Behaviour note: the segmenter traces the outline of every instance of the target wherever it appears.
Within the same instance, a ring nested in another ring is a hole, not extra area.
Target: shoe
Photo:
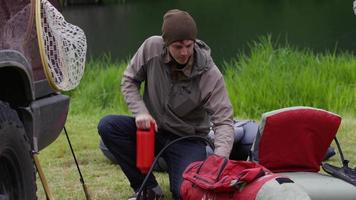
[[[163,200],[164,198],[164,196],[162,192],[156,192],[152,189],[148,189],[142,192],[140,197],[139,200]],[[134,194],[127,199],[129,200],[138,200],[137,198],[138,194],[136,193]]]

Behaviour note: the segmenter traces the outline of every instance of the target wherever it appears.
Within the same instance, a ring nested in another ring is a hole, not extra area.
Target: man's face
[[[171,43],[168,47],[168,49],[170,54],[175,60],[177,62],[182,65],[186,64],[191,56],[193,55],[194,49],[194,41],[192,40],[180,40],[182,41],[178,41]]]

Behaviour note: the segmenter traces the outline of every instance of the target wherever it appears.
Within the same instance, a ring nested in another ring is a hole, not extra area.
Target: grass
[[[338,113],[346,113],[351,112],[356,116],[356,60],[353,55],[346,53],[337,55],[333,53],[316,54],[308,50],[299,50],[287,45],[283,46],[274,45],[270,37],[263,37],[260,41],[251,44],[252,49],[250,55],[242,55],[228,63],[224,66],[226,83],[236,116],[252,118],[259,117],[261,113],[280,108],[299,105],[310,106],[324,109]]]
[[[251,44],[251,53],[243,54],[221,66],[227,88],[234,110],[235,116],[241,118],[259,118],[262,113],[284,107],[303,105],[315,107],[338,113],[356,115],[356,59],[352,54],[346,53],[337,54],[331,53],[314,53],[308,50],[299,50],[287,45],[281,46],[274,45],[270,37],[263,37],[260,41]],[[114,61],[108,56],[100,59],[90,60],[87,65],[86,72],[80,85],[77,89],[69,94],[72,98],[70,115],[99,113],[107,110],[119,113],[129,113],[119,88],[121,78],[127,62]]]
[[[113,62],[109,55],[98,60],[92,60],[87,63],[86,68],[86,72],[83,78],[79,87],[73,91],[68,93],[72,100],[71,102],[70,113],[72,115],[82,114],[91,115],[94,113],[109,111],[114,111],[117,113],[128,113],[128,110],[120,91],[120,84],[122,75],[126,65],[126,63],[122,62]]]
[[[336,55],[332,53],[316,54],[307,50],[299,50],[287,45],[279,46],[273,44],[270,37],[264,37],[259,42],[251,43],[251,52],[247,54],[242,54],[235,59],[225,63],[223,71],[229,95],[233,105],[236,118],[241,119],[252,119],[259,120],[262,113],[268,111],[287,106],[303,105],[321,108],[340,114],[344,119],[338,134],[346,158],[351,160],[350,166],[355,167],[356,163],[356,135],[356,60],[353,55],[346,53]],[[80,86],[74,91],[67,94],[71,96],[70,111],[66,125],[86,183],[93,199],[107,200],[112,199],[126,199],[132,192],[126,178],[118,167],[107,160],[98,148],[99,140],[96,128],[99,119],[108,114],[130,114],[118,89],[126,62],[115,62],[110,57],[100,58],[88,61],[86,72]],[[63,132],[54,143],[40,153],[39,157],[51,190],[55,199],[85,199],[79,176]],[[170,197],[168,178],[165,173],[155,173],[167,197]],[[45,199],[44,193],[38,178],[38,199]],[[330,162],[340,166],[339,159],[336,155]]]
[[[127,180],[117,165],[112,163],[104,157],[98,147],[99,143],[99,137],[97,133],[96,126],[99,119],[99,115],[91,116],[73,115],[68,118],[66,127],[83,175],[86,184],[93,199],[107,200],[116,199],[126,199],[132,193]],[[73,159],[64,133],[61,133],[58,139],[49,147],[39,153],[39,158],[50,188],[55,199],[77,200],[85,198],[84,194],[75,163]],[[169,189],[168,176],[162,172],[157,178],[168,196]],[[38,191],[38,199],[45,199],[45,195],[39,178],[37,179]]]
[[[96,124],[100,116],[94,116],[90,117],[86,116],[75,115],[68,117],[67,129],[83,175],[86,184],[90,192],[92,199],[102,200],[125,199],[132,194],[128,181],[117,165],[113,164],[106,159],[98,148],[99,138],[96,129]],[[62,200],[80,200],[85,198],[74,161],[71,155],[64,133],[62,133],[56,141],[52,145],[41,152],[39,158],[48,181],[49,186],[55,199]],[[356,121],[354,116],[344,116],[343,122],[340,130],[338,134],[346,158],[351,160],[350,166],[356,167],[356,148],[352,148],[356,145]],[[166,197],[170,197],[168,177],[166,173],[156,173],[157,180],[163,188]],[[38,191],[38,195],[39,199],[46,199],[39,179],[37,179]],[[335,156],[329,161],[333,164],[341,166],[338,156]]]

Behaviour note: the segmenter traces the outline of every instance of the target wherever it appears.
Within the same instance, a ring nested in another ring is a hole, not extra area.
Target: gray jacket
[[[214,63],[210,55],[210,49],[206,44],[199,40],[196,41],[194,49],[194,60],[190,74],[184,79],[172,80],[172,66],[170,65],[168,51],[161,36],[152,36],[144,42],[133,57],[124,73],[121,85],[121,89],[129,108],[135,116],[144,113],[149,113],[156,120],[159,131],[165,132],[166,131],[182,136],[187,135],[201,135],[206,136],[209,131],[211,121],[215,135],[215,149],[214,153],[228,158],[233,144],[233,110],[225,88],[223,77],[221,73]],[[144,81],[144,89],[143,98],[140,94],[140,84]]]

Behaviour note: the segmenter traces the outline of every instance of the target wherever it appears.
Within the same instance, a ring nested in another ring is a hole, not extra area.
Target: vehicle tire
[[[35,169],[31,154],[31,148],[22,123],[19,119],[17,113],[6,104],[0,101],[0,200],[31,200],[36,199],[36,191],[37,189],[35,181]]]

